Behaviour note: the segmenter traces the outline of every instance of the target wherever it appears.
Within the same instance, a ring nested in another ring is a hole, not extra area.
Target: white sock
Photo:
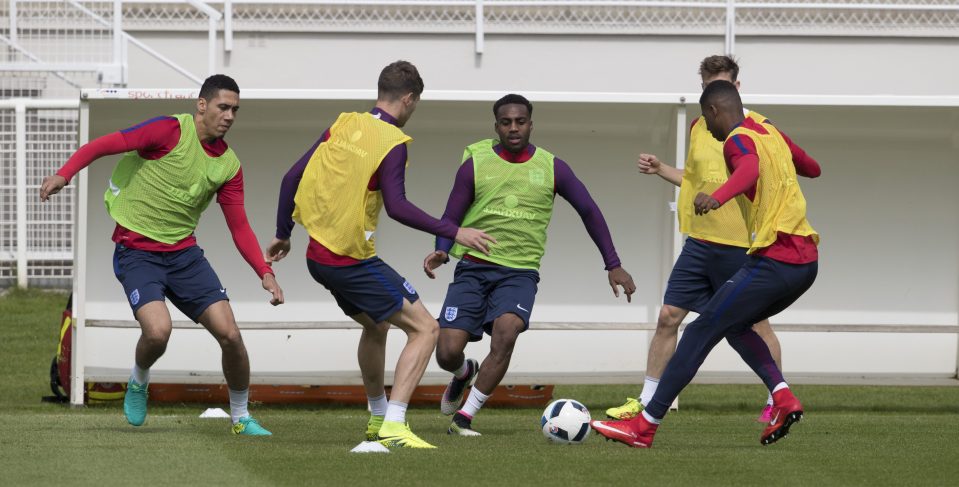
[[[368,395],[368,401],[370,408],[371,414],[374,416],[385,416],[388,408],[388,402],[386,398],[385,392],[377,397],[372,397]]]
[[[661,424],[662,420],[661,418],[658,419],[653,417],[644,409],[641,413],[644,418],[649,422],[653,424]]]
[[[640,402],[645,408],[654,395],[658,387],[659,379],[653,378],[646,375],[644,383],[643,388],[639,397]]]
[[[774,403],[772,395],[772,393],[769,393],[768,395],[767,402],[767,406],[772,406]]]
[[[143,369],[136,365],[134,365],[131,376],[136,383],[140,385],[145,385],[149,383],[149,368]]]
[[[788,384],[785,382],[779,382],[774,388],[772,392],[773,393],[777,392],[780,390],[789,388]]]
[[[474,417],[483,406],[490,396],[482,393],[474,385],[463,407],[460,411],[470,418]]]
[[[248,406],[249,388],[241,391],[236,391],[231,389],[229,390],[230,404],[230,409],[231,419],[234,424],[238,422],[238,420],[249,415],[248,410]]]
[[[388,407],[385,413],[384,421],[392,421],[406,424],[405,415],[408,407],[408,403],[404,403],[397,401],[391,401],[388,402]]]
[[[464,360],[460,367],[453,371],[453,375],[458,379],[464,379],[469,371],[468,362],[467,360]]]

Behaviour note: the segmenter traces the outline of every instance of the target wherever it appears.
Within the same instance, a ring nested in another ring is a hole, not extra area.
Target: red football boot
[[[795,423],[801,420],[803,416],[803,408],[800,402],[787,387],[778,391],[773,394],[774,403],[769,423],[763,432],[760,440],[762,445],[769,445],[779,440],[788,434],[790,427]]]
[[[592,421],[591,426],[597,433],[609,440],[613,440],[635,448],[651,448],[656,430],[659,425],[648,422],[641,414],[630,420],[610,421]]]

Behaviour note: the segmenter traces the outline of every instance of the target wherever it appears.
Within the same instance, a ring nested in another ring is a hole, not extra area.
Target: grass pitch
[[[198,415],[207,405],[153,406],[145,426],[135,429],[124,422],[120,403],[97,405],[78,410],[39,402],[48,393],[47,373],[56,343],[56,326],[66,295],[51,293],[14,291],[0,299],[0,459],[3,485],[502,485],[524,484],[720,485],[951,485],[959,480],[959,387],[795,386],[808,414],[783,441],[765,448],[758,443],[762,425],[752,422],[766,394],[760,385],[692,385],[682,394],[682,409],[667,416],[652,450],[634,450],[593,435],[581,446],[549,445],[539,431],[539,409],[487,409],[477,416],[473,426],[485,435],[478,438],[451,437],[445,434],[449,418],[439,415],[438,408],[414,409],[407,416],[416,433],[440,448],[432,451],[395,450],[389,454],[352,454],[348,451],[361,441],[368,413],[358,408],[254,406],[252,411],[275,436],[268,438],[232,437],[226,420],[199,419]],[[557,386],[555,395],[575,398],[590,407],[594,418],[638,391],[638,386]]]

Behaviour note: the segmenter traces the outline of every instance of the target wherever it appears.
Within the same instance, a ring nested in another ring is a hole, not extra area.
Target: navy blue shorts
[[[751,329],[754,323],[767,319],[783,311],[807,291],[815,280],[818,272],[818,262],[803,264],[790,264],[759,256],[750,256],[742,267],[725,281],[705,306],[700,316],[686,327],[678,343],[676,351],[670,360],[661,378],[655,395],[645,410],[655,417],[663,417],[672,402],[696,374],[710,352],[723,338],[727,338],[731,344],[745,333],[756,335]],[[737,351],[751,366],[760,365],[752,368],[770,389],[783,377],[775,365],[764,342],[760,339],[755,339],[751,348],[746,342],[739,341],[745,347],[735,347]],[[761,365],[768,364],[768,368]]]
[[[380,258],[374,257],[348,266],[325,266],[307,258],[307,267],[312,277],[330,291],[334,297],[338,306],[349,316],[365,313],[378,323],[386,320],[401,309],[405,299],[413,304],[419,297],[413,286]]]
[[[522,319],[525,325],[524,332],[529,326],[530,316],[534,303],[540,275],[535,270],[511,268],[497,265],[482,264],[462,259],[456,266],[453,282],[449,286],[439,321],[440,327],[465,330],[470,334],[470,341],[480,341],[484,332],[491,335],[493,321],[506,313],[514,313]]]
[[[669,278],[664,298],[664,304],[696,312],[701,313],[707,303],[722,285],[734,275],[747,261],[746,248],[704,242],[694,238],[687,238],[681,253],[674,266]]]
[[[203,250],[197,246],[192,246],[182,250],[171,252],[156,252],[131,249],[117,243],[114,255],[114,272],[123,287],[129,303],[134,313],[145,304],[154,301],[164,301],[165,296],[184,314],[197,323],[201,314],[213,303],[228,299],[226,292],[216,274],[204,256]]]

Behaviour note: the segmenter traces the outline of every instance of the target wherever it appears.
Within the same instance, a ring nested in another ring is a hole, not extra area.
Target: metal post
[[[676,145],[675,160],[677,169],[684,170],[685,165],[687,133],[688,129],[687,118],[687,110],[685,97],[681,97],[679,106],[677,111],[676,128]],[[681,252],[683,241],[678,222],[678,218],[673,217],[673,263],[676,260]],[[675,187],[672,209],[678,213],[678,203],[679,199],[680,187]]]
[[[736,14],[734,0],[727,0],[726,13],[725,51],[729,55],[733,55],[735,52],[735,18]]]
[[[11,41],[14,45],[18,45],[18,31],[17,20],[18,16],[17,11],[17,0],[10,0],[9,15],[9,22],[10,30],[9,37]]]
[[[218,19],[211,16],[208,19],[208,77],[216,73],[216,53],[217,27]]]
[[[26,171],[26,109],[25,102],[21,101],[16,104],[15,111],[15,145],[16,157],[15,161],[16,167],[16,216],[17,238],[17,283],[20,288],[26,288],[28,284],[27,255],[27,193],[26,184],[27,180]]]
[[[233,21],[232,0],[225,0],[224,5],[224,50],[227,52],[231,52],[233,48]]]
[[[122,16],[122,0],[114,0],[113,5],[113,20],[112,24],[113,28],[113,36],[112,40],[113,48],[113,61],[114,65],[119,66],[122,59],[123,39]]]
[[[680,104],[677,110],[676,126],[675,168],[685,170],[686,146],[688,128],[686,98],[680,97]],[[677,213],[673,215],[672,250],[672,263],[675,263],[682,250],[683,238],[678,221],[678,207],[680,187],[674,187],[674,199],[672,205],[672,209]],[[678,395],[670,406],[669,410],[679,410]]]
[[[475,7],[475,52],[478,54],[483,54],[484,50],[484,17],[483,0],[476,0]]]
[[[73,322],[72,339],[70,404],[74,407],[80,407],[84,405],[85,359],[85,351],[84,342],[85,338],[86,268],[86,252],[88,197],[88,184],[87,171],[83,170],[76,175],[77,187],[76,194],[77,204],[74,219],[74,269],[73,292]],[[89,102],[81,98],[79,113],[79,123],[78,146],[86,144],[89,140]]]

